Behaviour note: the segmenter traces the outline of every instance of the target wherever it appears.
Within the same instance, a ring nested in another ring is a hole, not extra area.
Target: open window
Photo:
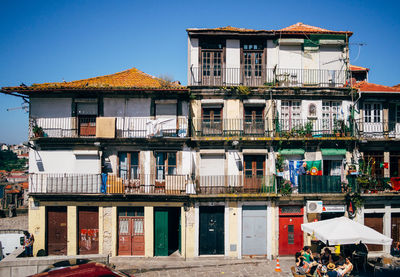
[[[78,123],[78,136],[96,136],[96,119],[98,115],[98,104],[97,99],[75,99],[76,107],[76,112]]]

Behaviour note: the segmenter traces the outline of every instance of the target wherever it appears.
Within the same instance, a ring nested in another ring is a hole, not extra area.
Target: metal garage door
[[[242,210],[243,212],[242,237],[242,255],[267,255],[267,206],[243,206]]]

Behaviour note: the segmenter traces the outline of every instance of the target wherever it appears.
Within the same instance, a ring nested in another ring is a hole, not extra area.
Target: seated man
[[[327,267],[327,276],[330,277],[338,277],[338,274],[336,270],[335,272],[335,265],[333,263],[329,263]]]

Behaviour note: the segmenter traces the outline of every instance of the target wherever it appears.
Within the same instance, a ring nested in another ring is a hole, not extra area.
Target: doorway
[[[267,206],[243,206],[242,211],[243,222],[242,227],[242,255],[267,255]]]
[[[215,255],[224,254],[224,206],[204,206],[200,208],[199,233],[199,255]]]
[[[78,238],[79,244],[79,254],[83,255],[90,254],[98,254],[99,250],[99,222],[98,207],[78,207],[78,226],[79,234],[78,232],[79,240]]]
[[[181,227],[180,221],[181,217],[181,211],[180,207],[156,207],[154,210],[154,256],[168,256],[175,253],[180,252],[181,246],[181,237],[180,233]]]
[[[47,207],[47,245],[48,255],[67,255],[67,207],[63,206],[55,206],[53,207]]]
[[[129,255],[127,256],[136,255],[145,255],[145,251],[144,224],[144,207],[119,207],[118,210],[119,233],[118,244],[118,255]]]

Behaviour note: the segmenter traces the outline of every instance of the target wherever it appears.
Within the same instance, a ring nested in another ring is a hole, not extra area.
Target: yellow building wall
[[[117,207],[115,206],[113,206],[111,212],[111,226],[112,228],[111,233],[112,237],[111,242],[112,242],[111,247],[111,255],[113,256],[117,256],[117,250],[118,236],[117,232],[118,232],[117,228],[118,224],[117,219],[118,221],[117,212]]]
[[[183,208],[182,210],[182,252],[182,256],[188,258],[192,258],[196,256],[197,255],[196,250],[196,241],[195,218],[195,208],[193,207],[189,207],[187,212],[184,212]]]
[[[29,200],[28,223],[28,228],[30,233],[34,235],[35,240],[33,246],[33,253],[35,257],[37,253],[40,249],[46,249],[46,210],[44,206],[33,207],[33,200],[31,197]]]
[[[229,211],[229,227],[228,225],[229,231],[228,229],[229,234],[228,253],[229,258],[230,257],[237,257],[238,255],[239,238],[238,227],[239,229],[238,223],[239,225],[238,218],[238,204],[235,202],[230,202],[228,203]],[[231,245],[236,245],[236,250],[232,251],[231,250]]]
[[[98,236],[99,242],[99,254],[102,254],[103,252],[104,233],[104,217],[103,212],[104,214],[103,207],[99,207],[99,238]]]
[[[232,100],[226,100],[226,114],[225,118],[229,119],[234,118],[242,118],[243,116],[244,115],[240,113],[240,105],[241,101],[238,99],[234,99]]]
[[[148,257],[153,257],[154,255],[154,207],[152,206],[146,206],[145,205],[144,210],[145,238],[145,256]]]
[[[76,255],[78,254],[77,247],[78,247],[77,236],[78,223],[77,206],[67,206],[67,255]]]

